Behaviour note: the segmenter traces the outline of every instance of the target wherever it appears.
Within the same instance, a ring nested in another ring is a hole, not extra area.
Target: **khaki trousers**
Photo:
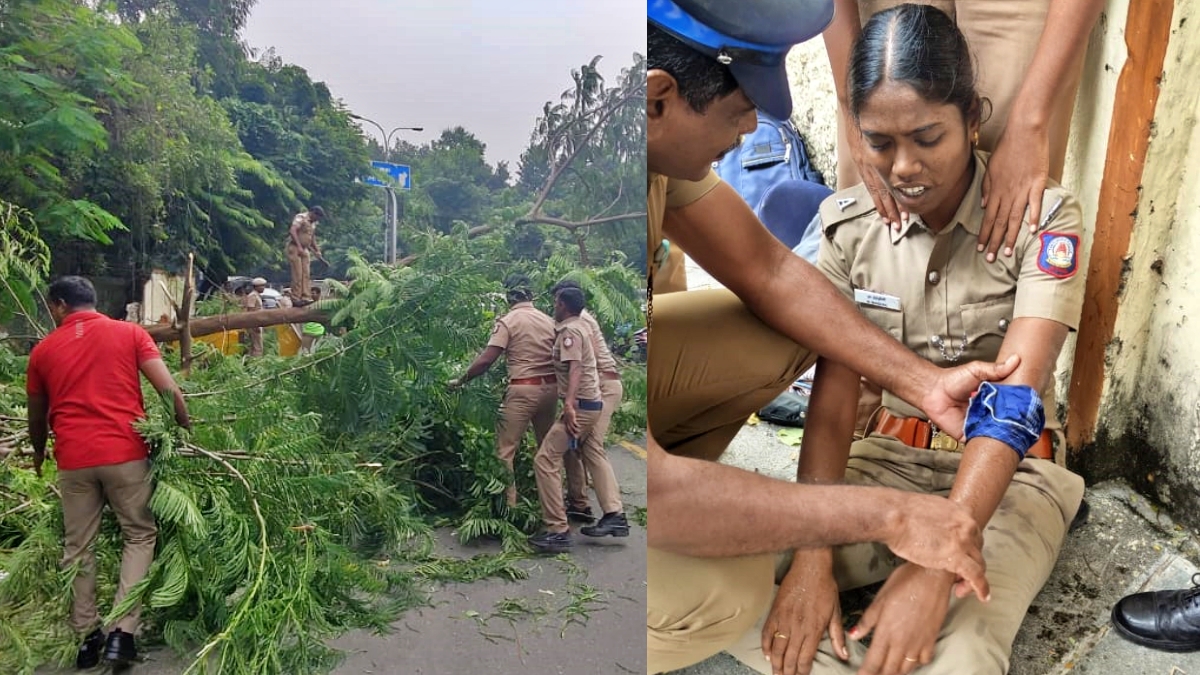
[[[815,362],[817,355],[763,324],[728,290],[700,290],[654,296],[648,363],[648,422],[656,440],[669,452],[710,460],[718,459],[750,415],[772,400]],[[681,668],[700,661],[729,647],[768,610],[776,555],[770,554],[729,559],[692,558],[647,548],[647,634],[648,672],[655,673]]]
[[[717,460],[748,418],[792,384],[817,359],[815,354],[775,331],[754,316],[732,292],[721,289],[654,295],[648,362],[648,423],[657,442],[670,453],[710,460]]]
[[[248,329],[249,341],[249,346],[248,355],[254,357],[262,356],[264,352],[263,339],[263,329],[262,327]]]
[[[592,483],[603,513],[612,513],[624,511],[619,488],[606,448],[605,441],[614,411],[620,406],[623,396],[623,384],[621,380],[606,379],[602,376],[600,386],[603,408],[591,433],[576,452],[567,452],[564,458],[567,481],[567,501],[569,506],[582,507],[589,505],[586,491],[588,474],[592,479]]]
[[[538,491],[543,513],[543,520],[548,531],[559,533],[569,531],[563,492],[563,457],[567,450],[569,437],[565,424],[560,418],[553,425],[541,444],[535,456],[534,463]],[[582,448],[601,414],[600,410],[592,411],[576,410],[579,427],[578,446]]]
[[[978,93],[990,102],[990,116],[986,117],[980,131],[980,148],[990,152],[994,150],[1011,112],[1015,98],[1024,80],[1044,27],[1050,0],[973,0],[969,2],[954,2],[950,0],[922,0],[922,4],[935,6],[952,17],[966,38],[975,63]],[[1072,67],[1067,86],[1057,93],[1049,129],[1050,156],[1049,177],[1061,182],[1074,103],[1082,71],[1084,52],[1081,48]],[[838,115],[837,186],[843,190],[862,181],[849,151],[844,120]],[[893,0],[859,0],[860,19],[864,23],[875,13],[903,3]]]
[[[922,675],[1003,675],[1008,672],[1012,643],[1029,607],[1054,568],[1065,533],[1082,499],[1084,486],[1081,477],[1049,461],[1028,458],[1022,462],[985,531],[984,555],[993,598],[986,605],[975,598],[951,599],[946,620],[939,635],[933,663],[917,671]],[[889,438],[874,435],[853,445],[846,478],[850,484],[877,486],[948,496],[961,458],[960,454],[911,448]],[[835,548],[835,574],[842,591],[884,580],[900,562],[882,544],[859,544]],[[826,637],[811,672],[818,675],[852,675],[862,663],[867,650],[858,642],[846,641],[852,656],[849,665],[835,658]],[[763,617],[729,652],[763,674],[772,672],[762,655],[760,638]],[[780,579],[791,561],[785,555],[777,571]]]
[[[95,598],[95,564],[92,546],[100,526],[104,503],[108,504],[118,519],[124,542],[118,588],[113,605],[119,604],[133,586],[144,578],[154,558],[157,530],[149,503],[153,491],[149,460],[139,460],[120,464],[58,471],[58,483],[62,496],[63,517],[65,529],[63,566],[68,567],[79,562],[79,571],[73,581],[73,606],[70,622],[73,629],[82,634],[94,629],[99,622]],[[138,629],[141,607],[135,607],[111,627],[132,634]]]
[[[497,455],[512,473],[514,466],[514,459],[528,428],[532,425],[537,445],[540,446],[554,421],[557,405],[557,385],[553,383],[539,384],[509,385],[499,410],[497,434]],[[515,482],[510,482],[507,492],[508,505],[517,505],[517,495]]]
[[[310,271],[311,253],[307,250],[302,250],[296,246],[294,242],[289,240],[286,246],[286,255],[290,268],[290,286],[293,296],[308,300],[312,300]]]

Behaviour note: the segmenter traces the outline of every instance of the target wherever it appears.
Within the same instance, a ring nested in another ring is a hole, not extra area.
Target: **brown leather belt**
[[[546,375],[548,376],[543,376],[513,379],[509,381],[509,385],[539,385],[556,383],[556,375]]]
[[[602,372],[601,375],[602,378],[608,380],[621,380],[621,374],[614,372]]]
[[[936,430],[932,424],[919,418],[892,415],[887,409],[881,409],[878,416],[878,422],[874,425],[873,433],[890,436],[911,447],[956,452],[960,452],[966,446],[953,437],[940,430]],[[1029,450],[1026,456],[1050,460],[1054,457],[1050,430],[1044,430],[1036,443]]]

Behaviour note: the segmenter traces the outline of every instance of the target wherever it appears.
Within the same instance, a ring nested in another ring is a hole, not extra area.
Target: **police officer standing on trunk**
[[[506,356],[509,382],[499,413],[497,429],[497,455],[511,471],[516,453],[531,423],[539,447],[555,419],[557,393],[555,372],[551,354],[555,338],[554,320],[533,306],[530,280],[522,275],[514,275],[505,280],[506,296],[511,310],[496,321],[487,345],[464,374],[448,383],[449,388],[457,388],[486,372],[502,353]],[[507,493],[508,505],[515,506],[517,502],[516,483],[510,483]]]

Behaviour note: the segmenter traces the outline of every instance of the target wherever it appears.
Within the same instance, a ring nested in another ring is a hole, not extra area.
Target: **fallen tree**
[[[205,317],[192,317],[188,322],[189,335],[193,337],[199,337],[224,331],[262,327],[284,324],[328,321],[328,312],[313,305],[304,307],[282,308],[227,314]],[[179,340],[183,334],[181,326],[170,324],[159,324],[146,327],[147,332],[156,342],[169,342]]]

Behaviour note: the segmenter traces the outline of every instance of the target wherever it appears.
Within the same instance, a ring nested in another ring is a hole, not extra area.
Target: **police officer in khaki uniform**
[[[976,249],[985,212],[979,204],[989,155],[976,149],[981,107],[965,38],[949,17],[928,5],[903,5],[872,17],[855,48],[849,81],[851,109],[869,149],[868,162],[912,215],[898,232],[888,226],[863,185],[831,195],[820,208],[824,232],[817,266],[867,317],[925,359],[943,365],[1020,353],[1022,365],[1001,384],[1032,387],[1040,392],[1048,420],[1029,452],[982,435],[963,444],[928,421],[925,414],[886,391],[866,438],[850,444],[860,387],[856,371],[823,358],[818,365],[797,480],[888,487],[940,496],[969,507],[983,530],[992,601],[951,599],[954,577],[898,560],[876,544],[797,550],[761,630],[752,632],[739,655],[763,673],[805,671],[825,675],[865,672],[893,675],[910,673],[1004,675],[1014,638],[1028,608],[1052,570],[1068,526],[1082,500],[1083,480],[1055,462],[1053,447],[1062,427],[1056,417],[1054,370],[1062,343],[1080,319],[1086,261],[1078,252],[1083,230],[1081,208],[1072,195],[1054,183],[1045,190],[1041,231],[1020,230],[1013,255],[989,263]],[[845,641],[837,592],[884,580],[888,581]],[[869,651],[856,640],[873,632]],[[825,633],[824,658],[813,659]]]
[[[591,522],[594,518],[586,496],[587,476],[591,475],[594,489],[602,510],[602,516],[598,525],[581,528],[581,533],[590,536],[628,536],[629,526],[623,508],[618,484],[606,451],[605,440],[613,414],[620,405],[623,395],[623,385],[616,361],[608,346],[598,323],[588,310],[584,309],[580,314],[580,321],[586,325],[590,342],[596,358],[603,409],[591,433],[577,451],[568,451],[564,457],[567,480],[567,513],[570,520]],[[555,295],[564,288],[582,289],[574,280],[562,280],[551,290]]]
[[[531,545],[543,552],[560,552],[568,550],[572,546],[562,489],[563,456],[568,450],[584,447],[603,410],[596,361],[587,326],[579,317],[584,305],[584,296],[579,288],[565,288],[555,295],[556,336],[553,351],[553,361],[558,381],[558,394],[563,403],[562,413],[540,445],[534,461],[535,472],[546,531],[530,538]]]
[[[648,250],[650,261],[648,403],[648,661],[651,673],[675,669],[697,662],[731,644],[769,608],[776,552],[798,547],[880,540],[903,558],[962,575],[982,598],[988,591],[982,563],[980,527],[967,509],[942,498],[877,488],[801,485],[772,479],[710,461],[718,458],[749,416],[783,390],[821,354],[848,365],[928,413],[939,426],[960,435],[967,403],[982,380],[1008,377],[1018,360],[999,365],[974,363],[947,370],[933,366],[865,319],[814,267],[793,254],[765,229],[739,195],[713,175],[710,165],[756,125],[756,107],[780,119],[791,115],[785,60],[790,46],[821,33],[832,17],[832,0],[649,0],[647,69]],[[728,290],[663,293],[662,281],[671,277],[674,249],[683,250]]]
[[[1071,119],[1090,31],[1104,5],[1104,0],[1029,0],[987,1],[921,0],[945,12],[959,26],[976,59],[979,94],[987,99],[989,111],[981,125],[979,148],[994,153],[983,191],[988,213],[980,232],[980,241],[988,244],[988,254],[995,254],[1004,240],[1010,253],[1022,222],[1040,222],[1043,185],[1062,178]],[[836,0],[835,20],[824,35],[839,102],[837,161],[837,185],[846,189],[866,179],[877,208],[898,228],[901,222],[899,206],[871,173],[859,176],[866,152],[849,116],[845,83],[851,46],[861,27],[873,14],[903,3],[896,0]]]
[[[502,353],[506,356],[509,381],[499,413],[497,432],[497,456],[512,471],[516,453],[531,423],[537,443],[541,445],[553,422],[556,409],[556,379],[551,355],[555,334],[554,321],[533,305],[529,279],[515,274],[504,282],[511,311],[497,319],[487,345],[463,375],[448,382],[451,388],[456,388],[485,373]],[[510,483],[507,493],[508,504],[513,507],[518,502],[515,484]]]
[[[316,237],[316,224],[326,216],[322,207],[314,206],[308,210],[295,215],[289,229],[288,239],[285,248],[285,252],[290,268],[290,288],[300,294],[296,299],[305,304],[312,301],[311,290],[310,264],[312,257],[324,261]]]

